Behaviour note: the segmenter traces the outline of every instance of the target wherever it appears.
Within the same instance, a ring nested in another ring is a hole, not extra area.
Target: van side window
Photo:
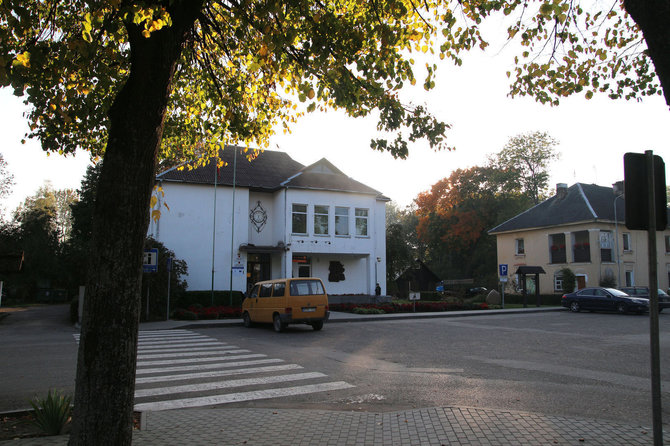
[[[290,296],[315,295],[320,295],[325,294],[323,287],[321,282],[317,280],[295,280],[290,283]]]
[[[264,297],[271,297],[272,285],[273,284],[269,283],[267,284],[261,284],[260,287],[260,292],[259,297],[263,298]]]
[[[280,297],[284,296],[285,292],[285,288],[286,286],[285,282],[278,282],[274,284],[273,296],[276,297]]]
[[[259,285],[255,285],[250,293],[249,297],[251,298],[255,298],[258,297],[259,289]]]

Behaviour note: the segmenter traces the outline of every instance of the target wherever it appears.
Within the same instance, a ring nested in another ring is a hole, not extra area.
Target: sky
[[[571,96],[555,107],[536,103],[532,98],[508,98],[509,80],[506,76],[512,56],[509,51],[491,46],[492,50],[466,56],[462,67],[454,67],[446,62],[439,65],[435,89],[425,92],[420,84],[402,93],[416,104],[426,104],[432,113],[452,126],[447,132],[447,143],[456,150],[435,152],[423,140],[411,145],[407,160],[394,159],[390,154],[374,151],[369,146],[371,138],[377,137],[375,118],[349,118],[339,111],[308,114],[295,125],[291,134],[279,134],[272,138],[270,149],[283,151],[306,166],[324,157],[349,176],[378,190],[402,207],[411,204],[416,196],[456,169],[485,164],[488,156],[501,150],[510,138],[519,134],[537,131],[547,132],[560,143],[555,148],[561,158],[550,166],[550,187],[554,189],[556,183],[590,183],[606,186],[623,179],[623,154],[652,150],[670,165],[670,113],[661,95],[640,101],[611,100],[601,94],[588,101],[582,96]],[[78,188],[89,161],[87,153],[79,153],[74,156],[46,155],[35,140],[20,144],[27,128],[22,102],[6,89],[0,89],[0,151],[8,164],[7,169],[14,177],[13,194],[0,203],[8,213],[48,180],[54,188]]]

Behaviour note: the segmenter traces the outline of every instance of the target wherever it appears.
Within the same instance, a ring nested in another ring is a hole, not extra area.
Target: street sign
[[[507,283],[508,281],[508,277],[504,276],[502,276],[499,278],[501,283]]]
[[[158,249],[154,248],[152,249],[145,249],[143,259],[143,273],[153,273],[157,272],[158,254]]]
[[[168,257],[167,260],[167,271],[170,272],[172,271],[172,257]]]
[[[420,300],[420,292],[410,292],[409,295],[409,300],[416,301],[416,300]]]
[[[508,274],[508,264],[499,264],[499,275],[502,277],[506,277]]]

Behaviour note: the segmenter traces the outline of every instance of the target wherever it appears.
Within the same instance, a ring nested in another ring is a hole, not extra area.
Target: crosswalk
[[[355,386],[343,381],[330,381],[327,375],[319,372],[306,372],[299,364],[288,364],[282,360],[222,342],[216,339],[187,330],[169,330],[139,331],[136,379],[135,411],[154,411],[216,405],[348,389]],[[79,341],[79,335],[75,333],[75,339]]]

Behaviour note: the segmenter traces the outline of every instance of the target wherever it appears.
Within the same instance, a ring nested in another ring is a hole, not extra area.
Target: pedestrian
[[[375,296],[380,296],[381,294],[381,288],[379,283],[377,283],[375,289]]]

